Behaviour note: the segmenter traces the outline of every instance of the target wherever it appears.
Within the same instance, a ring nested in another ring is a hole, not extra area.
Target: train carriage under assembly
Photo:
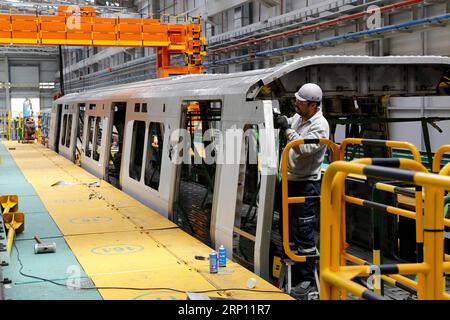
[[[450,71],[450,58],[429,56],[395,56],[379,57],[357,56],[313,56],[290,61],[273,68],[228,74],[209,74],[180,76],[109,87],[64,96],[53,102],[49,141],[49,147],[72,161],[80,160],[81,166],[99,178],[104,179],[176,223],[209,245],[223,244],[229,252],[235,252],[234,259],[248,266],[265,279],[270,279],[272,275],[270,246],[273,237],[274,195],[278,169],[279,154],[273,129],[274,109],[279,109],[284,114],[291,114],[294,94],[303,83],[312,82],[320,84],[324,93],[323,108],[332,128],[332,137],[337,142],[347,135],[354,134],[355,122],[339,126],[341,119],[388,118],[393,99],[402,98],[435,96],[448,102],[449,89],[442,77]],[[395,139],[405,122],[390,124],[382,121],[357,127],[362,138]],[[224,147],[218,152],[233,154],[232,145],[237,151],[239,161],[208,163],[203,153],[214,139],[219,139],[213,134],[203,135],[208,132],[221,131]],[[186,157],[200,160],[177,163],[173,159],[177,145],[182,142],[175,132],[184,128],[191,136],[192,153]],[[251,133],[240,137],[240,142],[234,145],[225,133],[232,129]],[[441,137],[450,134],[450,125],[443,122]],[[440,116],[435,110],[431,114],[422,106],[423,117]],[[256,150],[258,161],[254,164],[249,159],[252,150]],[[244,241],[249,249],[240,248]],[[251,228],[247,228],[250,220],[254,222]]]

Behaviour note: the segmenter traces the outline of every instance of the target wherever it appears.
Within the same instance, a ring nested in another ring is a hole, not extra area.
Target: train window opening
[[[180,165],[179,170],[180,179],[178,179],[177,193],[175,198],[174,211],[175,220],[185,231],[193,235],[202,241],[207,244],[211,244],[210,231],[211,214],[213,205],[214,186],[216,171],[216,165],[215,161],[208,161],[206,153],[207,149],[214,150],[215,148],[207,148],[211,143],[215,143],[217,139],[216,132],[221,129],[221,122],[222,102],[219,100],[210,100],[206,101],[183,101],[183,119],[182,128],[186,129],[190,137],[190,163],[184,163]],[[210,153],[217,153],[216,150]]]
[[[119,182],[121,166],[122,149],[123,141],[123,136],[125,121],[126,107],[126,103],[113,103],[112,108],[112,126],[109,149],[109,158],[107,161],[108,165],[107,174],[107,181],[116,187],[120,188],[120,182]]]
[[[95,126],[95,117],[91,116],[89,116],[88,121],[88,136],[85,154],[88,158],[91,158],[92,153],[93,149],[93,141]]]
[[[66,133],[67,123],[67,115],[66,113],[63,117],[63,124],[61,134],[62,132],[61,139],[61,145],[64,146],[65,144]]]
[[[67,130],[66,137],[65,146],[69,148],[70,147],[71,139],[72,123],[73,115],[69,115],[68,118],[67,126]]]
[[[162,153],[164,132],[164,124],[156,122],[151,122],[149,126],[147,144],[147,149],[145,171],[145,184],[151,188],[157,190],[159,189],[162,157]]]
[[[256,221],[259,202],[259,194],[261,179],[261,174],[258,168],[259,138],[259,132],[258,125],[250,124],[244,125],[243,143],[241,153],[236,202],[235,221],[234,229],[235,233],[233,248],[233,257],[240,261],[243,265],[252,270],[254,263],[254,238],[256,234]]]
[[[103,122],[101,117],[96,117],[95,131],[94,138],[95,139],[93,153],[93,158],[95,161],[99,161],[100,157],[101,150],[102,132],[102,124]]]
[[[145,132],[146,128],[145,121],[134,121],[133,127],[130,159],[129,170],[129,174],[130,178],[140,181],[141,177],[143,161],[143,157],[145,136]]]

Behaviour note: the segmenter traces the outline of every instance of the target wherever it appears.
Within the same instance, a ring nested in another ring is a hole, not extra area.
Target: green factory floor
[[[16,235],[11,255],[6,251],[0,252],[0,262],[7,262],[7,266],[2,267],[3,277],[9,279],[11,283],[5,285],[5,300],[90,300],[103,299],[97,290],[75,290],[70,287],[87,280],[85,273],[81,266],[64,239],[62,234],[34,190],[33,186],[29,184],[6,149],[4,145],[0,143],[0,195],[16,194],[19,198],[19,212],[25,213],[25,228],[24,232]],[[56,243],[56,253],[34,254],[34,238],[37,234],[45,242]],[[62,285],[57,285],[46,280],[50,280]],[[7,240],[0,240],[5,246]]]

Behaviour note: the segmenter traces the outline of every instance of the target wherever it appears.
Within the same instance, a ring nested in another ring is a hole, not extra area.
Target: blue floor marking
[[[9,265],[3,268],[4,277],[9,278],[13,282],[5,290],[6,299],[21,300],[98,300],[102,298],[97,290],[74,290],[64,286],[59,286],[43,280],[34,279],[19,274],[20,267],[16,247],[19,251],[19,255],[24,267],[23,273],[64,284],[70,279],[70,284],[74,284],[74,275],[67,272],[76,270],[82,283],[87,280],[85,272],[70,249],[62,234],[48,212],[32,186],[26,179],[6,149],[4,145],[0,143],[0,194],[17,194],[19,198],[19,211],[25,213],[25,229],[23,233],[16,235],[15,244],[11,257],[8,252],[0,252],[0,261],[6,261]],[[56,253],[34,254],[35,235],[39,236],[44,242],[56,242]]]

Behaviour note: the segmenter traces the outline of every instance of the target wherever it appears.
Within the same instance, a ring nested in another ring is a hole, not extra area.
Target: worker
[[[329,125],[322,113],[322,89],[315,83],[305,83],[295,94],[295,108],[296,114],[291,118],[281,115],[277,117],[275,125],[283,132],[288,142],[300,139],[329,139]],[[320,196],[320,191],[321,168],[327,146],[318,144],[304,144],[293,148],[289,151],[288,162],[288,196]],[[314,228],[316,221],[316,216],[319,212],[319,201],[308,202],[301,204],[289,205],[289,212],[290,240],[293,242],[298,255],[315,255],[317,251],[314,235]],[[303,299],[311,292],[316,291],[314,272],[315,268],[315,261],[310,261],[296,265],[297,274],[293,274],[293,279],[297,284],[293,283],[292,296]]]
[[[24,123],[26,119],[33,116],[33,112],[31,100],[27,97],[26,97],[23,103],[23,117]]]

